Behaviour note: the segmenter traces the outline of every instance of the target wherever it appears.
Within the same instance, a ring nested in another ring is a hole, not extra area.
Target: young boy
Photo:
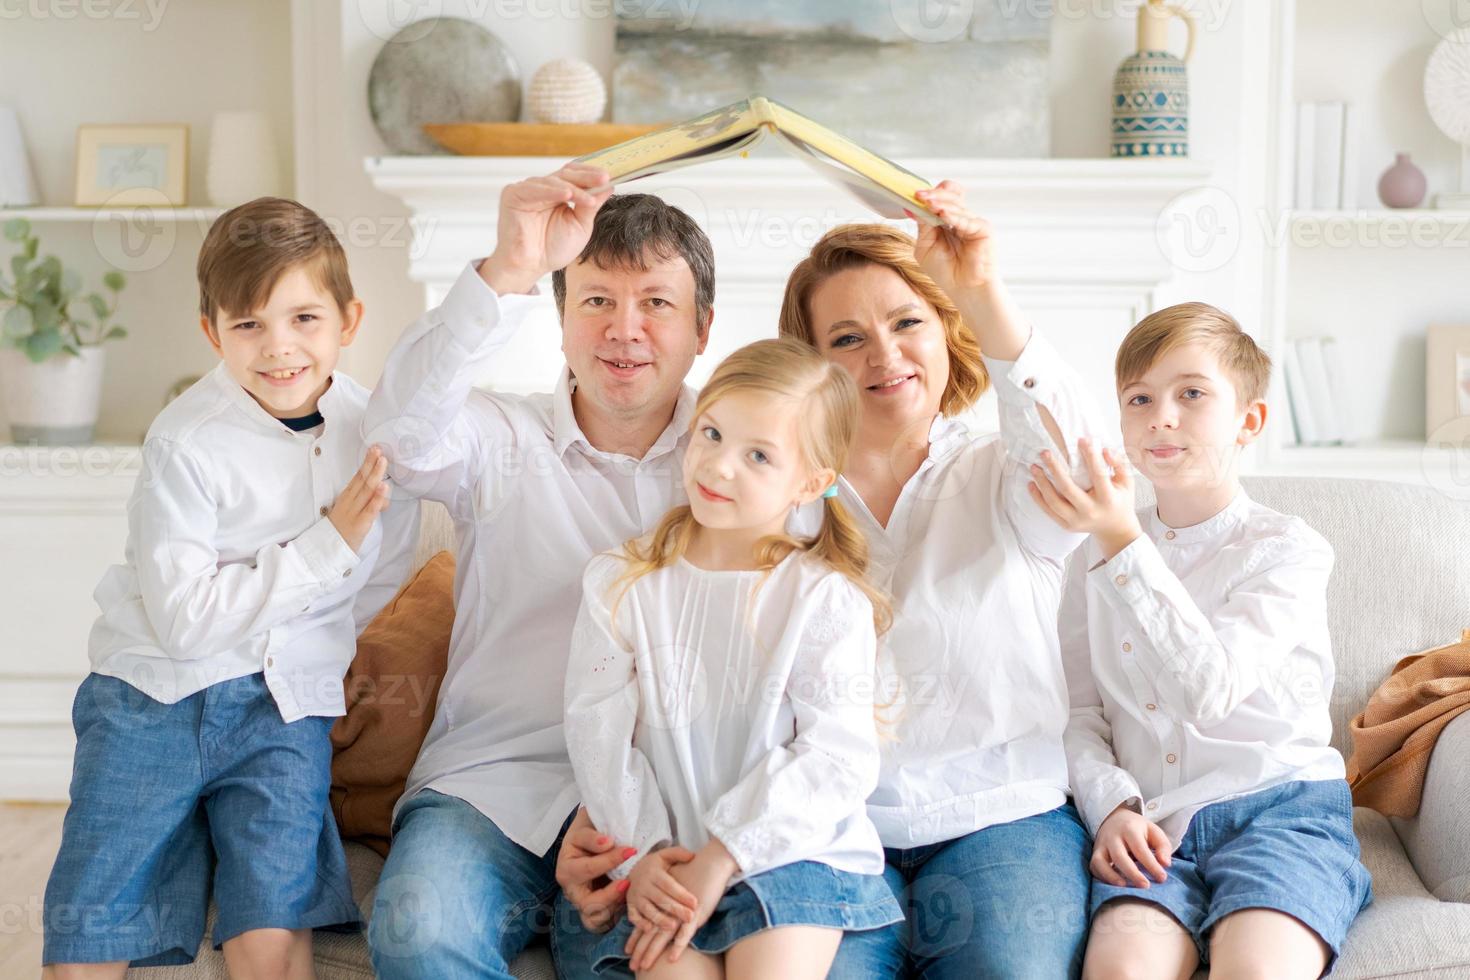
[[[355,651],[356,634],[391,597],[411,562],[417,507],[390,501],[381,452],[364,450],[360,425],[369,392],[334,369],[362,323],[363,305],[354,295],[341,245],[318,216],[296,202],[263,198],[233,209],[213,223],[198,257],[201,329],[222,362],[157,416],[144,442],[140,475],[130,502],[125,563],[109,569],[94,593],[102,611],[88,642],[92,672],[81,685],[72,712],[78,744],[62,842],[45,894],[43,963],[47,977],[122,977],[128,965],[189,964],[201,941],[212,883],[219,916],[212,935],[233,976],[311,976],[311,928],[356,929],[359,919],[329,803],[332,719],[345,711],[342,677]]]
[[[1063,527],[1092,535],[1075,557],[1059,624],[1072,708],[1065,740],[1075,800],[1093,835],[1091,926],[1084,976],[1189,977],[1203,960],[1223,976],[1317,977],[1332,966],[1352,918],[1371,900],[1369,875],[1360,863],[1343,760],[1331,746],[1328,704],[1334,673],[1327,630],[1326,589],[1334,555],[1327,542],[1300,520],[1253,503],[1238,483],[1239,456],[1264,427],[1270,361],[1228,313],[1191,302],[1159,311],[1139,323],[1124,340],[1115,363],[1126,454],[1156,489],[1157,507],[1135,512],[1132,478],[1119,454],[1082,443],[1078,450],[1090,464],[1094,489],[1080,490],[1057,458],[1034,470],[1033,494]]]

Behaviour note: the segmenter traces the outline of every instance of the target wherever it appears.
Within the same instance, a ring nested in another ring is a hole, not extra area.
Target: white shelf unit
[[[1280,424],[1269,426],[1254,467],[1260,472],[1373,478],[1427,484],[1470,500],[1470,445],[1429,445],[1424,430],[1424,331],[1431,323],[1470,322],[1470,298],[1465,271],[1470,252],[1470,210],[1385,209],[1372,192],[1379,174],[1393,162],[1395,151],[1408,151],[1431,178],[1426,204],[1442,189],[1460,150],[1431,125],[1416,81],[1438,36],[1421,12],[1364,0],[1282,0],[1274,10],[1272,102],[1267,110],[1275,164],[1261,227],[1268,240],[1263,266],[1265,343],[1279,368],[1286,345],[1297,338],[1324,335],[1337,337],[1352,400],[1343,419],[1352,437],[1341,445],[1294,445],[1288,398],[1279,369],[1272,398]],[[1297,101],[1347,100],[1365,123],[1354,147],[1361,179],[1351,192],[1362,206],[1340,210],[1292,209]],[[1333,30],[1321,28],[1330,17]]]

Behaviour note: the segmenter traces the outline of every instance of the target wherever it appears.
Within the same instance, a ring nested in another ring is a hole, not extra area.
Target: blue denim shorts
[[[93,673],[80,686],[72,710],[77,747],[61,846],[45,892],[43,964],[129,960],[135,967],[192,963],[204,933],[211,882],[219,916],[212,936],[216,947],[245,931],[262,928],[357,930],[360,922],[347,873],[345,856],[329,806],[332,718],[310,717],[284,724],[260,674],[224,681],[171,705],[158,703],[120,679]]]
[[[852,932],[875,929],[903,921],[903,912],[882,874],[866,875],[840,871],[817,861],[801,861],[746,878],[727,890],[707,922],[693,936],[689,947],[707,954],[723,953],[738,942],[762,930],[786,926],[817,926]],[[634,929],[626,915],[596,946],[592,959],[595,971],[601,975],[616,966],[625,968],[630,958],[623,950]]]
[[[1127,898],[1157,904],[1178,920],[1194,939],[1202,964],[1208,963],[1208,933],[1225,916],[1249,907],[1277,910],[1299,919],[1331,948],[1330,971],[1351,922],[1372,900],[1370,875],[1361,862],[1359,846],[1353,830],[1351,794],[1345,780],[1292,781],[1205,807],[1193,816],[1162,883],[1152,882],[1149,888],[1117,887],[1094,879],[1091,898],[1093,916],[1106,902]]]

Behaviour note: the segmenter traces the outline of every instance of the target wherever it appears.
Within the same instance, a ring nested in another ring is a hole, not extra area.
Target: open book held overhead
[[[758,143],[767,132],[774,134],[782,145],[825,178],[840,187],[883,218],[905,219],[905,209],[925,224],[938,225],[944,223],[915,198],[915,192],[932,186],[928,181],[871,152],[779,102],[758,95],[580,158],[576,161],[607,169],[614,184],[741,153]]]

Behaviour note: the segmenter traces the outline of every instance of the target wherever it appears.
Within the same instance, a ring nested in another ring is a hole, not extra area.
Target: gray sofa
[[[1470,505],[1429,489],[1369,481],[1261,477],[1246,480],[1248,492],[1263,504],[1301,516],[1330,540],[1338,555],[1329,603],[1338,676],[1331,704],[1337,748],[1348,754],[1347,724],[1401,656],[1456,640],[1470,624]],[[1376,901],[1353,925],[1334,978],[1470,978],[1470,713],[1452,722],[1442,736],[1428,771],[1421,813],[1412,820],[1388,819],[1373,811],[1357,809],[1354,824],[1373,883]],[[364,936],[319,935],[316,941],[317,976],[325,980],[372,976]],[[138,980],[226,977],[223,959],[206,941],[191,967],[129,971]],[[366,915],[382,861],[365,847],[347,847],[357,896]],[[453,545],[453,535],[442,509],[426,507],[420,559]],[[512,964],[518,978],[551,978],[550,955],[538,945]]]

